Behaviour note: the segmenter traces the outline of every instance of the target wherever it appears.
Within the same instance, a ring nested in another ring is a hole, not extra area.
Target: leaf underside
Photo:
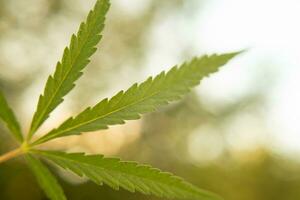
[[[33,144],[39,144],[55,138],[80,134],[84,132],[94,131],[102,129],[107,129],[109,125],[121,124],[125,123],[125,120],[130,120],[139,119],[141,114],[142,114],[154,111],[160,106],[165,105],[172,101],[180,99],[185,94],[190,91],[191,88],[199,84],[203,78],[217,71],[239,52],[234,53],[197,57],[190,61],[183,64],[179,67],[175,66],[167,73],[163,72],[154,78],[150,77],[144,82],[140,84],[135,84],[126,91],[125,92],[121,91],[110,99],[104,99],[95,106],[91,108],[88,108],[74,118],[70,118],[63,123],[58,128],[54,129]]]
[[[24,141],[23,140],[23,136],[22,135],[20,126],[16,118],[14,113],[10,107],[9,106],[2,92],[0,90],[0,117],[6,124],[6,125],[11,132],[14,137],[20,142]]]
[[[45,157],[61,167],[71,171],[80,176],[84,176],[96,183],[100,185],[104,183],[117,190],[121,187],[131,192],[138,191],[149,196],[151,194],[159,197],[172,198],[196,200],[220,200],[220,198],[214,194],[200,189],[186,182],[182,179],[171,174],[172,173],[161,172],[159,169],[153,168],[147,165],[140,165],[134,162],[125,162],[115,158],[105,158],[101,155],[86,155],[83,153],[68,153],[53,151],[35,151],[33,152]]]
[[[39,160],[32,155],[28,154],[24,156],[26,160],[28,165],[35,176],[39,184],[46,194],[49,199],[54,200],[66,200],[66,198],[62,189],[56,179],[45,165]]]
[[[110,5],[108,0],[98,0],[93,10],[89,12],[88,16],[85,23],[81,23],[79,30],[76,36],[73,33],[69,47],[66,47],[61,61],[57,63],[56,69],[54,75],[50,76],[49,77],[46,84],[43,95],[40,96],[37,108],[32,121],[29,135],[29,139],[49,116],[51,112],[61,103],[63,102],[63,97],[75,87],[75,81],[82,75],[82,71],[90,61],[89,59],[96,50],[96,46],[99,42],[101,38],[100,32],[103,30],[105,17],[106,14]]]

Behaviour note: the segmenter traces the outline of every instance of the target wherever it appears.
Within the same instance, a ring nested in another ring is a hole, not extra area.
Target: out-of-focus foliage
[[[8,128],[17,140],[21,142],[23,139],[22,132],[21,134],[21,129],[15,116],[15,115],[12,110],[9,106],[4,96],[0,90],[0,117],[4,122],[7,126]]]
[[[220,107],[212,107],[210,103],[195,94],[190,95],[183,101],[166,108],[160,112],[149,115],[144,118],[141,125],[141,134],[128,144],[113,153],[120,155],[123,159],[141,161],[185,177],[200,187],[216,192],[226,199],[239,200],[294,200],[300,198],[300,165],[296,161],[276,156],[268,148],[256,144],[252,146],[234,141],[243,135],[249,136],[246,140],[251,140],[251,135],[258,131],[262,134],[268,134],[269,130],[264,124],[264,91],[254,93],[250,93],[233,101],[232,104],[225,104]],[[42,88],[35,88],[34,85],[42,85],[47,76],[53,69],[57,60],[68,40],[69,35],[74,32],[93,2],[89,1],[31,0],[26,1],[12,0],[8,1],[0,0],[0,86],[18,112],[23,114],[23,120],[29,125],[30,118],[36,102],[31,102],[32,94],[37,95]],[[88,68],[78,88],[71,94],[71,98],[66,101],[69,112],[75,113],[111,91],[123,88],[129,78],[131,82],[137,81],[143,73],[143,64],[147,56],[149,44],[145,43],[151,31],[155,29],[158,21],[167,16],[190,16],[195,12],[200,12],[192,6],[200,1],[166,0],[168,1],[149,0],[144,8],[134,14],[127,10],[130,6],[121,6],[121,1],[116,1],[109,15],[101,52],[96,53],[92,66]],[[23,160],[19,159],[0,165],[0,199],[11,200],[37,200],[46,199],[29,170],[24,166]],[[74,200],[91,199],[126,200],[157,199],[123,191],[117,192],[105,186],[99,189],[96,184],[79,180],[68,174],[63,174],[55,168],[51,168],[54,173],[58,173],[64,177],[60,179],[67,196]],[[0,152],[14,147],[15,143],[5,132],[5,128],[0,126]],[[87,148],[96,149],[90,145],[100,146],[104,143],[101,138],[91,141],[84,137],[80,142],[86,142]],[[188,45],[180,51],[180,55],[190,55],[191,51]],[[234,124],[242,124],[237,131],[231,128]],[[54,29],[54,24],[60,24],[59,31]],[[18,102],[27,102],[25,109]],[[115,76],[115,70],[119,71],[119,76]],[[207,144],[215,147],[207,149]],[[187,1],[189,5],[187,10],[185,5]],[[63,143],[60,148],[69,144]],[[115,81],[119,84],[109,84]],[[252,82],[261,82],[256,79]],[[117,79],[112,77],[123,77]]]
[[[37,181],[42,189],[49,199],[58,200],[66,200],[66,198],[62,189],[60,185],[56,179],[46,166],[38,159],[36,158],[32,155],[28,154],[29,155],[25,155],[25,158],[29,167],[35,176]]]

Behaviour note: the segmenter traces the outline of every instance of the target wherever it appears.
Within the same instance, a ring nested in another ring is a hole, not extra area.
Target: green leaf
[[[57,62],[56,70],[53,76],[49,76],[44,90],[44,94],[40,96],[37,108],[33,118],[29,135],[29,140],[32,136],[41,125],[49,116],[51,112],[61,103],[63,102],[63,97],[74,88],[75,82],[82,74],[83,69],[90,61],[89,59],[96,50],[96,46],[102,37],[100,33],[103,29],[104,25],[105,17],[109,7],[109,0],[98,0],[93,10],[89,12],[89,14],[85,23],[81,23],[77,36],[72,35],[71,40],[69,47],[65,48],[61,62]]]
[[[195,58],[191,61],[183,64],[179,67],[175,66],[167,73],[163,72],[154,78],[150,77],[144,82],[139,85],[135,84],[125,92],[122,91],[109,100],[105,99],[92,108],[88,108],[74,118],[70,118],[56,129],[54,129],[33,144],[39,144],[55,138],[60,137],[79,134],[83,132],[93,131],[108,128],[109,125],[121,124],[125,123],[124,120],[132,120],[140,118],[140,115],[146,113],[156,110],[159,106],[167,104],[172,101],[180,99],[185,94],[193,87],[199,84],[203,78],[217,71],[220,67],[228,62],[232,58],[240,52],[232,53],[220,55],[204,56],[199,58]]]
[[[2,92],[0,90],[0,117],[6,124],[8,128],[16,139],[20,142],[24,141],[23,140],[23,137],[21,131],[20,126],[12,110],[9,106]]]
[[[46,166],[39,160],[33,156],[29,154],[25,154],[25,158],[30,168],[36,177],[39,184],[46,194],[49,199],[54,200],[66,200],[66,198],[62,189],[56,179]]]
[[[68,154],[63,152],[49,151],[33,151],[47,158],[63,168],[70,170],[80,176],[85,176],[101,186],[104,183],[117,190],[121,187],[131,192],[139,191],[140,192],[147,195],[152,194],[160,197],[196,200],[218,200],[221,198],[216,195],[198,188],[180,178],[175,176],[170,173],[162,172],[159,169],[153,168],[147,165],[140,165],[134,162],[125,162],[115,158],[105,158],[101,155],[84,155],[84,153],[72,153]]]

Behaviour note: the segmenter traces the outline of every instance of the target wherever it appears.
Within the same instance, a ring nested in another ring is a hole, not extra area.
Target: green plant
[[[81,134],[85,132],[107,129],[110,125],[123,124],[127,120],[139,119],[141,114],[154,111],[161,106],[179,99],[193,87],[199,84],[202,79],[217,71],[239,52],[217,55],[197,57],[179,66],[174,66],[168,73],[163,72],[154,78],[151,77],[141,84],[135,84],[125,91],[121,91],[110,99],[104,99],[93,107],[89,107],[75,117],[69,118],[58,127],[47,133],[43,136],[34,140],[33,136],[55,108],[63,101],[63,97],[74,88],[76,80],[80,77],[85,66],[89,63],[89,59],[96,50],[96,46],[101,39],[101,32],[104,26],[105,17],[110,5],[108,0],[98,0],[93,10],[89,12],[86,22],[81,23],[77,35],[72,35],[69,47],[65,48],[61,62],[57,63],[55,73],[48,78],[43,95],[39,97],[38,105],[33,117],[29,133],[25,139],[19,124],[12,110],[9,106],[3,94],[0,91],[0,117],[6,124],[11,133],[20,144],[19,148],[0,156],[0,163],[18,156],[23,156],[36,177],[38,182],[50,199],[57,200],[66,199],[63,191],[58,182],[45,165],[39,159],[44,158],[59,166],[80,176],[84,176],[100,185],[104,183],[115,189],[123,188],[132,192],[138,191],[144,194],[151,194],[161,197],[187,199],[212,200],[221,199],[216,195],[198,188],[173,175],[145,165],[141,165],[134,162],[125,162],[115,158],[107,158],[100,155],[86,155],[82,153],[69,153],[54,151],[39,150],[37,146],[55,138]]]

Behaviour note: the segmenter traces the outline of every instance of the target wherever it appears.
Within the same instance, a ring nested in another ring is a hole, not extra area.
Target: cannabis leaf
[[[56,70],[53,76],[49,76],[44,90],[44,94],[40,96],[38,104],[37,109],[34,115],[31,126],[30,133],[28,136],[29,140],[32,136],[41,125],[49,116],[50,112],[56,108],[63,100],[63,98],[69,91],[73,89],[75,85],[74,82],[82,75],[82,71],[85,66],[90,62],[89,58],[96,50],[95,46],[97,45],[101,38],[100,32],[101,32],[104,26],[105,15],[107,12],[110,4],[108,0],[97,1],[97,2],[93,10],[89,14],[85,23],[81,23],[77,36],[72,35],[71,40],[69,47],[65,48],[61,62],[57,62]]]
[[[153,168],[147,165],[140,165],[134,162],[123,162],[116,158],[105,158],[101,155],[86,155],[83,153],[72,153],[68,154],[63,152],[51,151],[33,151],[47,158],[63,168],[70,170],[80,176],[85,176],[87,177],[96,183],[101,185],[104,183],[117,190],[121,187],[131,192],[139,191],[140,192],[147,195],[152,194],[160,197],[198,200],[217,200],[221,198],[209,192],[200,189],[186,182],[182,179],[171,174],[172,173],[161,172],[159,169]]]
[[[29,154],[28,154],[24,156],[30,168],[35,175],[39,184],[45,192],[48,198],[52,200],[66,200],[66,198],[62,189],[56,179],[44,164],[39,160],[33,156]]]
[[[150,77],[144,82],[139,85],[135,84],[126,91],[125,92],[121,91],[109,100],[105,99],[92,108],[88,108],[77,116],[69,119],[56,129],[54,129],[33,144],[39,144],[55,138],[60,137],[79,134],[83,132],[93,131],[108,128],[109,125],[121,124],[125,123],[124,120],[131,120],[140,118],[140,115],[149,112],[153,111],[162,105],[168,104],[171,101],[178,100],[193,87],[199,84],[200,80],[214,72],[218,71],[221,66],[225,64],[239,52],[220,55],[204,56],[199,58],[195,58],[191,61],[183,64],[179,67],[175,66],[167,73],[163,72],[154,78]]]
[[[12,110],[9,106],[2,92],[0,90],[0,117],[6,124],[8,128],[16,139],[20,142],[24,141],[23,140],[23,137],[21,131],[20,126]]]
[[[35,149],[37,145],[56,138],[71,135],[77,135],[85,132],[106,129],[111,125],[122,124],[127,120],[139,119],[142,114],[154,111],[161,106],[179,99],[188,92],[204,78],[215,72],[240,52],[229,53],[225,54],[197,57],[179,66],[174,66],[168,73],[163,72],[154,78],[150,77],[141,84],[135,84],[125,91],[121,91],[110,99],[104,99],[94,106],[86,109],[75,117],[69,118],[59,126],[37,140],[32,141],[32,137],[37,130],[48,117],[53,110],[63,101],[64,96],[74,88],[76,80],[80,77],[85,66],[89,63],[89,59],[96,50],[96,46],[101,38],[100,33],[104,26],[105,16],[110,5],[108,0],[97,0],[93,10],[89,12],[86,22],[81,24],[77,35],[72,35],[69,47],[65,48],[62,60],[58,63],[54,74],[48,78],[43,94],[39,99],[37,109],[33,117],[30,130],[27,139],[23,139],[20,127],[12,110],[9,106],[4,96],[0,90],[0,117],[18,141],[22,142],[19,148],[0,156],[0,163],[21,155],[24,156],[30,168],[35,175],[39,184],[51,200],[66,200],[64,193],[58,182],[45,165],[35,156],[44,157],[61,167],[71,171],[80,176],[84,176],[98,184],[106,184],[115,189],[123,188],[132,192],[138,191],[144,194],[151,194],[161,197],[200,200],[220,200],[218,196],[196,187],[180,178],[152,167],[131,162],[125,162],[115,158],[106,158],[101,155],[86,155],[82,153],[68,153],[53,151],[43,151]]]

